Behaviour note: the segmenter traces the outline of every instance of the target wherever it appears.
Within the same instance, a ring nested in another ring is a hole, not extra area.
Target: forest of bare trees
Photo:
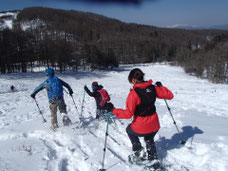
[[[156,62],[167,61],[173,64],[182,66],[186,72],[201,77],[206,78],[214,82],[221,83],[228,83],[228,31],[222,30],[188,30],[159,28],[150,26],[123,23],[117,20],[90,13],[52,9],[48,8],[35,7],[31,8],[26,8],[18,13],[17,18],[13,23],[13,29],[6,28],[0,30],[0,72],[5,73],[24,72],[33,71],[34,67],[40,66],[49,67],[53,67],[61,71],[68,70],[76,71],[80,68],[88,67],[93,70],[99,68],[107,68],[118,67],[118,64]]]

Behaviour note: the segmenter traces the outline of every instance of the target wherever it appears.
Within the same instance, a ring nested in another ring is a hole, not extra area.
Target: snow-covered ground
[[[223,171],[228,170],[228,109],[227,105],[228,95],[228,85],[215,84],[185,74],[181,68],[158,64],[151,64],[144,66],[140,65],[136,66],[122,66],[119,72],[115,71],[108,72],[104,71],[55,74],[59,77],[70,84],[74,91],[74,97],[79,113],[81,112],[84,85],[90,86],[93,81],[97,81],[105,87],[111,95],[111,100],[116,107],[125,107],[125,101],[131,87],[127,80],[128,73],[133,67],[138,67],[144,71],[146,75],[146,79],[151,79],[155,82],[160,81],[172,91],[175,95],[174,99],[168,102],[174,117],[185,141],[187,141],[186,145],[182,146],[179,143],[179,136],[167,109],[164,100],[157,99],[156,104],[158,113],[160,120],[161,128],[155,138],[159,157],[164,165],[168,165],[170,171],[183,171],[187,170],[194,171]],[[103,120],[99,121],[95,120],[95,100],[85,94],[85,101],[82,115],[83,119],[79,122],[79,115],[70,96],[65,93],[65,100],[67,104],[67,111],[74,124],[66,128],[62,126],[60,113],[58,116],[60,127],[57,132],[53,132],[50,128],[51,120],[46,91],[44,90],[38,93],[36,98],[47,122],[43,123],[37,107],[30,95],[37,85],[46,79],[43,71],[38,73],[16,74],[0,74],[0,81],[0,171],[41,171],[45,170],[54,171],[95,171],[101,168],[106,126],[106,122]],[[124,128],[132,121],[115,119],[115,123],[112,123],[109,127],[109,132],[105,162],[105,169],[112,171],[142,171],[143,169],[138,166],[130,166],[127,161],[127,157],[131,152],[131,145]],[[12,93],[8,91],[11,85],[15,86],[17,91]]]

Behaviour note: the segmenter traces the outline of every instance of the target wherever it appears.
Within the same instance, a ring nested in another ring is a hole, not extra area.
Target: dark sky
[[[198,26],[202,26],[221,25],[228,24],[228,0],[1,0],[0,11],[12,10],[17,9],[23,9],[24,7],[39,6],[55,8],[62,9],[67,9],[91,12],[104,15],[105,16],[121,20],[122,21],[130,23],[135,23],[149,25],[153,25],[162,27],[171,26],[179,24],[184,25]]]

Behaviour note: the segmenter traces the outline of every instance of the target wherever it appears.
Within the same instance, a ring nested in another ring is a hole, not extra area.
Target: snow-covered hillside
[[[97,81],[105,87],[111,95],[111,100],[116,107],[125,107],[125,101],[131,87],[127,80],[128,73],[133,67],[138,67],[144,71],[146,75],[146,80],[152,78],[153,82],[160,81],[172,91],[175,96],[173,100],[168,102],[178,126],[182,132],[182,137],[187,142],[185,146],[179,145],[179,136],[163,100],[156,100],[157,111],[160,119],[161,128],[155,138],[159,157],[164,165],[168,165],[170,171],[183,171],[187,170],[194,171],[223,171],[228,170],[228,134],[227,130],[228,120],[228,110],[227,106],[228,92],[228,85],[212,84],[205,80],[201,80],[189,75],[185,74],[181,68],[158,64],[142,66],[122,66],[119,72],[115,71],[108,72],[104,71],[55,74],[70,84],[74,91],[74,98],[80,114],[83,95],[83,86],[87,84],[90,88],[92,81]],[[46,92],[45,90],[41,91],[36,98],[47,122],[43,123],[37,107],[30,95],[33,90],[46,78],[43,72],[38,73],[16,74],[0,74],[0,147],[1,151],[0,156],[0,170],[9,171],[41,171],[45,170],[54,171],[95,171],[101,168],[106,126],[106,122],[95,120],[95,100],[87,95],[85,97],[84,109],[82,114],[83,118],[80,122],[78,113],[70,96],[65,93],[65,100],[67,104],[67,110],[74,124],[68,127],[63,127],[61,121],[61,116],[57,115],[61,126],[57,132],[53,132],[50,128],[50,114]],[[120,120],[115,117],[115,123],[110,124],[105,163],[105,169],[112,171],[142,171],[143,169],[138,166],[130,166],[127,161],[127,157],[131,152],[131,145],[126,133],[125,129],[132,120]],[[17,91],[12,93],[8,91],[11,85],[15,86]]]
[[[3,13],[4,12],[0,13],[0,30],[6,28],[12,29],[13,25],[13,20],[16,19],[17,13],[19,12],[5,12]]]

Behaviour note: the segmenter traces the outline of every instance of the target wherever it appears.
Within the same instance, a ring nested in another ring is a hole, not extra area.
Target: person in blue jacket
[[[54,129],[58,128],[57,113],[57,106],[59,109],[60,113],[64,113],[67,114],[66,109],[66,105],[63,96],[63,86],[67,88],[69,92],[69,93],[72,97],[73,91],[69,85],[67,83],[55,76],[54,75],[54,71],[52,68],[48,68],[46,71],[46,75],[48,78],[35,89],[31,95],[31,97],[35,99],[36,94],[40,91],[45,88],[47,91],[47,93],[50,105],[50,109],[52,118],[52,128]]]

